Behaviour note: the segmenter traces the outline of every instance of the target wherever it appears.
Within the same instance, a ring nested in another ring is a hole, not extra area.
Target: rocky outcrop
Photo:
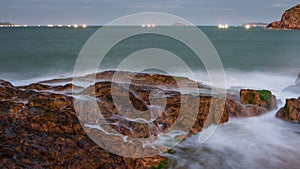
[[[299,73],[294,85],[289,86],[284,89],[283,91],[291,92],[295,93],[300,94],[300,73]]]
[[[73,98],[65,95],[46,92],[39,92],[32,90],[22,90],[12,86],[9,82],[1,81],[0,84],[0,138],[0,165],[4,168],[87,168],[123,168],[150,168],[159,166],[162,162],[167,163],[166,157],[157,156],[140,159],[134,159],[124,158],[110,153],[96,145],[85,133],[80,125],[73,107]]]
[[[75,93],[78,97],[81,95],[93,95],[98,99],[97,103],[105,119],[110,126],[118,132],[129,137],[145,138],[154,137],[158,134],[167,132],[170,127],[175,123],[181,108],[185,113],[181,121],[188,121],[192,122],[192,126],[191,133],[199,133],[203,127],[212,123],[222,123],[228,121],[228,115],[219,102],[218,98],[214,100],[211,96],[201,96],[201,101],[199,95],[185,94],[179,92],[176,82],[182,81],[185,87],[191,87],[192,81],[185,78],[159,75],[139,74],[135,75],[124,71],[122,77],[124,81],[134,75],[130,85],[121,81],[117,83],[111,82],[113,71],[108,71],[96,75],[101,81],[85,89],[74,86],[67,80],[55,80],[62,82],[68,82],[68,84],[58,86],[45,84],[46,82],[33,84],[26,86],[16,87],[5,81],[0,81],[0,119],[0,165],[4,167],[21,168],[46,168],[50,167],[63,168],[84,168],[88,166],[92,168],[163,168],[167,167],[167,158],[158,155],[141,159],[133,159],[121,157],[108,152],[97,145],[87,136],[88,129],[84,130],[79,122],[74,109],[74,97],[69,94],[71,88],[79,88],[79,93]],[[162,110],[161,114],[155,114],[155,120],[151,121],[151,115],[146,113],[139,116],[150,121],[149,123],[142,123],[133,121],[126,117],[134,118],[133,116],[134,109],[145,111],[150,110],[156,103],[158,106],[163,99],[166,103],[165,109]],[[111,90],[113,90],[119,101],[127,100],[128,94],[132,107],[127,107],[128,103],[121,104],[121,109],[125,112],[119,112],[112,100]],[[192,119],[188,112],[192,109],[195,101],[199,101],[198,113],[194,115],[196,119]],[[117,140],[124,139],[119,137],[107,137],[107,143],[113,143]],[[163,96],[150,97],[154,91],[163,93]],[[208,116],[211,106],[218,113]],[[149,147],[150,151],[161,151],[158,146],[157,150]],[[101,130],[96,132],[101,134],[101,137],[105,137],[106,133],[101,133]],[[113,146],[117,149],[122,149],[119,144]],[[82,121],[87,116],[79,116]],[[204,90],[208,90],[207,86],[202,86]],[[132,142],[125,145],[131,147]],[[132,149],[135,153],[139,149]],[[83,80],[89,76],[82,77]],[[144,145],[141,143],[141,150]],[[130,88],[125,88],[127,84]],[[180,104],[183,100],[185,104]],[[95,132],[93,129],[89,132]],[[52,84],[49,80],[48,84]]]
[[[118,72],[121,78],[116,81],[112,79],[116,71],[108,71],[97,74],[85,76],[77,79],[84,81],[92,77],[96,77],[96,83],[86,88],[79,87],[72,84],[72,79],[56,79],[52,81],[45,81],[26,86],[16,87],[5,81],[0,81],[0,165],[6,168],[74,168],[108,168],[167,168],[168,159],[158,155],[141,159],[125,158],[108,152],[94,143],[87,135],[92,135],[96,138],[104,139],[106,145],[116,150],[127,151],[127,153],[142,153],[147,151],[156,153],[167,150],[163,147],[150,147],[145,149],[144,142],[126,140],[132,137],[143,139],[148,138],[156,139],[158,135],[167,133],[175,124],[180,126],[191,134],[197,134],[204,128],[213,123],[220,124],[228,121],[229,116],[244,117],[259,115],[273,108],[272,96],[269,92],[262,94],[258,91],[241,91],[241,104],[238,96],[228,95],[227,99],[217,93],[211,94],[211,88],[207,86],[193,81],[187,78],[153,74],[122,72]],[[97,108],[92,107],[88,96],[96,97]],[[85,125],[81,127],[80,122],[91,125],[95,125],[105,130],[99,130]],[[105,132],[108,127],[112,128],[117,134],[113,134]],[[83,113],[76,112],[74,105],[80,106]],[[180,135],[175,138],[181,140],[186,135]],[[196,88],[200,90],[200,94],[193,92]],[[179,91],[179,83],[184,90]],[[73,95],[70,94],[71,89],[75,89]],[[54,85],[59,82],[66,85]],[[187,124],[191,124],[190,128],[185,128]],[[98,115],[100,109],[102,118]],[[120,140],[125,144],[118,144]],[[81,102],[77,99],[84,98]],[[104,121],[106,125],[102,126]]]
[[[286,99],[286,103],[284,107],[279,110],[276,114],[276,117],[284,120],[299,123],[300,121],[300,97],[297,99],[294,98],[290,99]]]
[[[239,98],[236,96],[228,95],[227,98],[226,103],[226,107],[230,117],[245,117],[258,116],[268,112],[276,108],[277,106],[276,98],[270,91],[264,90],[241,89],[240,92]]]
[[[274,29],[300,29],[300,4],[297,5],[286,11],[285,12],[282,16],[280,21],[276,21],[271,23],[267,26],[267,28]]]

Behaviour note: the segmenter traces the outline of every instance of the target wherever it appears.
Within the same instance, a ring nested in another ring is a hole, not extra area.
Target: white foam
[[[204,168],[271,168],[297,168],[300,164],[299,160],[300,156],[299,145],[300,147],[300,126],[297,124],[293,124],[274,118],[276,110],[265,115],[256,117],[240,119],[231,119],[230,122],[220,125],[210,139],[206,143],[202,144],[199,143],[197,138],[194,137],[188,138],[176,148],[173,149],[179,152],[172,155],[168,155],[173,161],[172,168],[181,167],[192,168],[192,167],[201,169]]]

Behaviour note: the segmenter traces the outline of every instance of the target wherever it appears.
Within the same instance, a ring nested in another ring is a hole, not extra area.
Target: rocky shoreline
[[[212,124],[220,124],[225,123],[231,118],[238,118],[256,116],[266,113],[277,108],[276,98],[270,91],[260,90],[242,89],[237,93],[228,91],[225,99],[217,93],[212,94],[209,86],[193,81],[187,78],[145,73],[117,72],[121,77],[117,82],[112,80],[115,71],[107,71],[78,78],[82,80],[92,77],[96,78],[95,84],[85,88],[72,84],[72,79],[56,79],[17,87],[6,81],[0,81],[0,114],[1,118],[0,125],[0,165],[6,168],[114,168],[167,168],[169,159],[160,155],[144,158],[126,158],[110,153],[93,142],[87,135],[93,134],[107,140],[107,144],[117,150],[127,150],[134,145],[139,145],[127,153],[131,154],[135,153],[139,154],[148,151],[156,153],[168,153],[168,149],[161,147],[144,148],[144,144],[139,142],[126,142],[124,147],[115,143],[125,138],[118,136],[108,136],[105,132],[81,126],[80,121],[89,122],[100,126],[98,114],[92,114],[95,110],[90,108],[89,102],[83,102],[84,111],[96,116],[91,118],[76,112],[74,106],[77,97],[82,95],[95,97],[98,106],[107,124],[117,132],[129,137],[156,139],[159,134],[167,133],[179,118],[182,126],[193,123],[189,131],[188,136],[199,133],[205,128]],[[292,121],[299,120],[299,106],[300,99],[288,101],[286,106],[278,111],[276,117]],[[137,114],[148,123],[143,123],[130,120],[136,118],[136,109],[147,113]],[[178,83],[182,84],[184,89],[189,89],[188,93],[179,90]],[[199,89],[200,94],[191,93],[192,88]],[[195,107],[198,111],[194,117],[191,112]],[[113,101],[121,102],[119,108]],[[184,111],[184,116],[180,118],[179,113]],[[165,107],[161,111],[156,107]],[[210,113],[211,109],[214,113]]]

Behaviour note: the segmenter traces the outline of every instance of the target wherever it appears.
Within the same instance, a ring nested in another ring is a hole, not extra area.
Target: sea
[[[166,154],[170,159],[169,168],[191,168],[273,168],[298,168],[300,164],[300,124],[293,124],[275,118],[276,110],[261,116],[241,119],[232,119],[227,123],[219,126],[210,139],[204,143],[199,143],[196,135],[187,139],[175,148],[176,154]],[[267,30],[261,27],[246,29],[242,27],[230,27],[226,29],[219,29],[214,26],[200,26],[199,28],[213,45],[223,65],[226,82],[224,86],[217,86],[227,89],[240,88],[266,89],[273,92],[281,102],[280,106],[284,104],[286,98],[298,98],[300,93],[283,91],[287,86],[294,85],[300,69],[300,31],[294,30]],[[17,86],[24,85],[44,80],[71,77],[78,57],[81,50],[89,38],[102,27],[94,26],[84,28],[33,27],[19,28],[0,28],[0,79],[7,80]],[[209,84],[210,80],[203,65],[187,47],[167,37],[149,34],[135,36],[119,43],[117,47],[106,55],[99,67],[98,71],[116,69],[124,58],[134,50],[138,50],[148,47],[152,48],[160,47],[179,55],[192,70],[196,77],[191,77],[180,67],[173,68],[173,73],[179,76],[187,76],[200,82]]]

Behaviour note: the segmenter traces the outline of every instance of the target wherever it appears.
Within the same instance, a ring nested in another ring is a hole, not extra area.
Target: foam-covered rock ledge
[[[300,123],[300,97],[297,99],[294,98],[290,99],[286,99],[286,103],[284,107],[283,107],[276,113],[276,117],[287,121],[298,123]]]
[[[282,16],[280,21],[275,21],[271,23],[267,26],[267,28],[272,29],[295,29],[300,30],[300,4],[297,5],[293,7],[288,10],[286,10]]]
[[[40,82],[26,86],[16,87],[5,81],[0,81],[0,166],[7,168],[59,168],[103,168],[132,168],[136,169],[161,168],[167,168],[168,159],[159,155],[141,159],[124,158],[108,152],[97,145],[87,136],[86,132],[95,132],[101,137],[106,137],[106,133],[93,129],[82,128],[74,110],[74,98],[70,93],[71,87],[77,96],[84,95],[96,97],[98,106],[108,125],[123,135],[141,138],[155,137],[160,133],[166,133],[175,122],[181,108],[185,114],[182,122],[189,121],[193,123],[190,134],[198,134],[204,128],[213,123],[220,124],[228,121],[229,115],[233,117],[246,117],[259,115],[274,108],[274,97],[268,91],[242,90],[239,95],[228,94],[227,98],[223,98],[216,93],[210,94],[211,87],[196,82],[201,94],[196,95],[192,93],[181,93],[176,82],[182,83],[184,87],[190,89],[195,82],[186,78],[154,74],[120,72],[122,79],[116,83],[111,80],[115,71],[108,71],[96,74],[96,84],[86,88],[74,86],[71,79],[58,79]],[[160,104],[164,98],[167,102],[162,114],[155,114],[155,120],[151,121],[151,115],[146,113],[139,117],[151,122],[143,123],[130,120],[124,116],[135,116],[134,110],[146,111]],[[122,146],[114,141],[125,139],[118,136],[114,137],[108,136],[106,142],[118,150],[122,150]],[[120,109],[125,111],[120,113],[113,101],[111,91],[114,91],[117,100],[121,102],[128,99],[129,92],[129,103],[134,107],[128,107],[128,102],[121,105]],[[194,109],[198,110],[195,119],[191,119],[189,112]],[[154,91],[165,95],[158,95],[150,100],[150,96]],[[139,151],[145,151],[140,144],[141,149],[133,149],[131,153]],[[158,148],[149,148],[149,151],[162,151]],[[88,103],[82,103],[87,107],[87,111],[96,112],[89,109]],[[97,119],[92,119],[91,123],[98,125]],[[80,77],[81,81],[94,76]],[[133,143],[125,143],[126,147],[130,147]],[[82,115],[79,119],[84,120],[87,116]],[[66,85],[54,85],[59,82]],[[199,107],[194,106],[197,100]],[[132,79],[128,85],[127,79]],[[209,114],[211,109],[214,114]],[[183,100],[184,104],[180,105]]]

